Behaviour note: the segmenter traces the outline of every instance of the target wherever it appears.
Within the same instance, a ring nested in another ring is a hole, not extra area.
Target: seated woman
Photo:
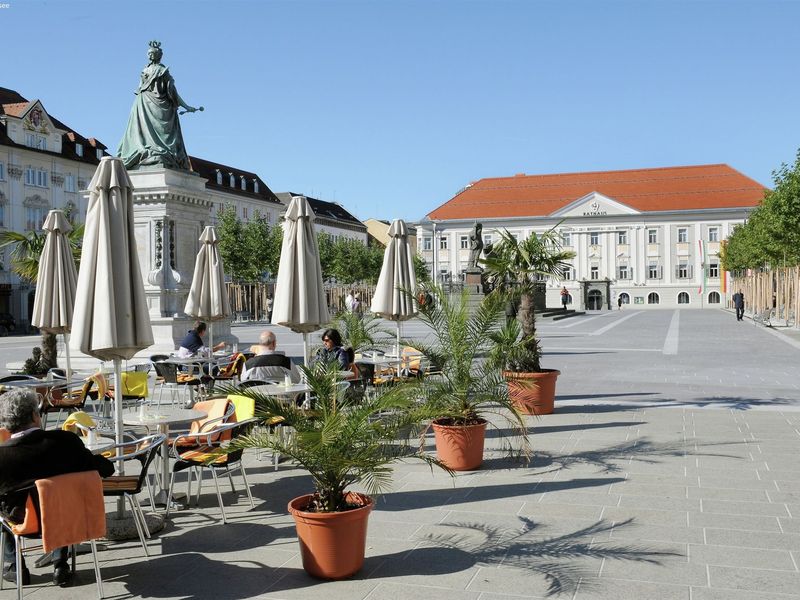
[[[350,362],[346,351],[342,346],[342,341],[340,333],[335,329],[326,329],[322,335],[322,340],[324,345],[316,354],[312,362],[312,367],[320,364],[327,365],[337,362],[340,371],[350,370]]]

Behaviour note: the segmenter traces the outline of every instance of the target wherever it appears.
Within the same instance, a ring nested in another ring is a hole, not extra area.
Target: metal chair
[[[22,569],[23,539],[41,539],[42,543],[34,548],[24,548],[24,551],[41,548],[46,552],[65,546],[71,546],[72,568],[74,573],[76,560],[76,544],[89,541],[94,561],[94,568],[100,599],[104,596],[95,540],[107,533],[101,479],[97,471],[76,472],[38,480],[33,484],[15,491],[28,493],[23,523],[16,523],[0,514],[0,545],[4,546],[6,535],[14,535],[17,570],[17,600],[23,599]],[[55,497],[70,503],[74,523],[79,525],[70,533],[59,527],[59,522],[51,522],[47,515],[59,512],[54,507],[47,509]],[[31,494],[36,489],[39,505],[33,501]],[[4,555],[0,553],[0,572],[4,567]],[[4,582],[0,576],[0,591]]]
[[[169,486],[165,516],[169,516],[170,507],[176,474],[180,471],[197,467],[201,470],[199,480],[196,501],[198,505],[202,486],[202,469],[210,469],[214,480],[223,523],[228,523],[218,481],[217,470],[223,470],[228,476],[232,491],[236,492],[231,473],[237,469],[241,472],[245,488],[251,507],[255,507],[242,459],[243,450],[240,449],[220,454],[220,449],[226,447],[231,441],[242,435],[246,435],[257,423],[258,419],[248,419],[240,422],[223,424],[204,433],[185,434],[176,438],[173,444],[173,451],[177,459],[174,464]],[[187,500],[191,501],[191,487],[189,487]],[[193,444],[191,448],[185,450],[185,443]]]
[[[189,374],[179,372],[177,364],[162,361],[152,363],[158,377],[156,385],[160,386],[159,397],[156,405],[160,405],[163,392],[165,386],[169,386],[171,395],[171,404],[175,402],[177,394],[182,390],[184,391],[189,390],[190,394],[190,401],[194,399],[193,388],[201,384],[201,379]]]
[[[151,506],[155,506],[151,487],[147,478],[149,468],[159,451],[166,438],[165,434],[153,434],[140,439],[134,440],[113,446],[108,452],[108,459],[114,462],[136,460],[140,462],[141,466],[140,474],[134,476],[114,475],[103,479],[103,495],[109,497],[117,497],[121,496],[129,502],[138,534],[146,556],[150,557],[146,541],[150,536],[145,516],[137,497],[146,483],[151,502]],[[119,450],[121,455],[117,456]]]

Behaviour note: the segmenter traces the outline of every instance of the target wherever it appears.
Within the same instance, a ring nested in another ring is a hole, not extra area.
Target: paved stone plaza
[[[497,432],[486,440],[492,449],[480,470],[451,478],[415,463],[398,465],[394,490],[382,497],[371,518],[366,562],[362,572],[349,581],[323,582],[311,579],[302,571],[293,524],[285,509],[289,499],[310,489],[310,479],[286,463],[275,472],[268,457],[247,456],[256,509],[251,509],[243,495],[224,494],[231,523],[222,525],[211,484],[205,485],[200,507],[176,513],[165,531],[152,538],[152,559],[146,560],[138,543],[106,544],[101,565],[108,598],[251,598],[392,600],[422,598],[485,600],[538,597],[586,600],[778,600],[800,595],[800,409],[797,345],[749,321],[738,323],[732,314],[720,310],[638,311],[631,309],[540,324],[547,366],[561,369],[556,414],[530,420],[535,457],[527,466],[505,457]],[[91,598],[96,592],[89,557],[81,557],[76,585],[65,590],[52,587],[49,570],[34,571],[34,583],[26,593],[35,598]],[[281,331],[278,344],[290,349],[298,343]],[[405,327],[410,336],[422,333],[418,323]],[[4,590],[0,599],[13,597],[14,591]]]

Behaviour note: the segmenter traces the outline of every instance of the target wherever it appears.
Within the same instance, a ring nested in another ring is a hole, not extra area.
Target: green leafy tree
[[[236,281],[244,281],[247,270],[246,258],[248,250],[245,239],[244,228],[233,207],[227,206],[218,214],[216,230],[219,237],[218,249],[227,275]]]

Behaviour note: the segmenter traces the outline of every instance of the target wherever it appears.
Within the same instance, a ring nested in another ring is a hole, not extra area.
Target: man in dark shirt
[[[73,433],[60,430],[42,430],[37,395],[30,390],[14,389],[0,396],[0,426],[11,434],[10,439],[0,445],[0,510],[14,522],[23,522],[28,492],[13,492],[37,480],[68,473],[96,470],[104,477],[112,475],[114,471],[113,463],[101,456],[96,456],[86,449],[79,437]],[[2,578],[15,583],[17,570],[13,536],[7,531],[3,550],[5,566]],[[64,586],[69,580],[71,575],[67,562],[67,548],[60,548],[53,553],[54,573],[54,583]],[[23,561],[23,584],[30,579],[29,572]]]
[[[178,355],[186,358],[197,355],[210,355],[209,349],[205,344],[202,338],[205,334],[207,330],[207,326],[205,322],[197,321],[194,328],[188,331],[186,335],[181,342],[179,348]],[[226,342],[222,341],[215,345],[213,351],[219,350],[224,348]]]

